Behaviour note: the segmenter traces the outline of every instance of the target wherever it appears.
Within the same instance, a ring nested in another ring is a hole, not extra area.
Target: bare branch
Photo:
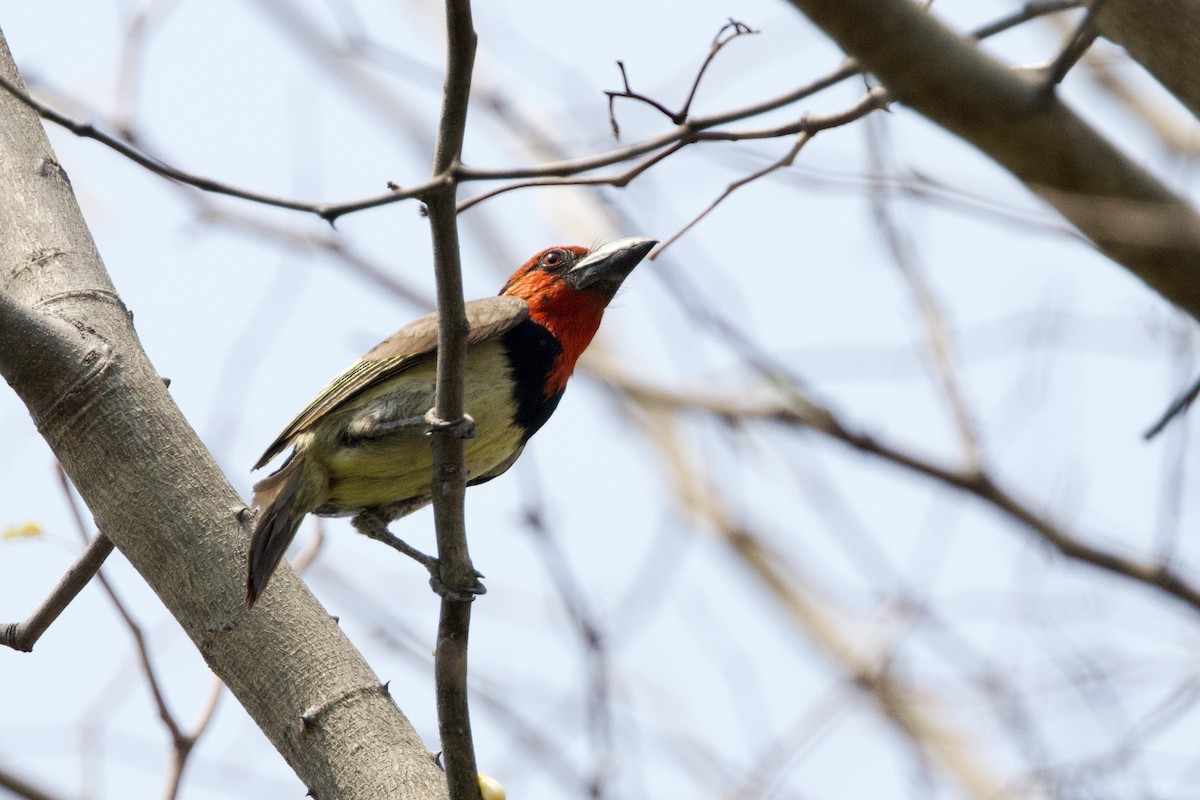
[[[967,796],[985,800],[1009,796],[1004,785],[961,730],[949,723],[943,708],[931,694],[903,681],[894,671],[890,652],[877,644],[865,646],[847,635],[848,622],[787,559],[734,517],[720,489],[695,467],[706,462],[690,450],[661,404],[645,405],[642,423],[659,450],[672,478],[679,507],[718,533],[741,563],[749,569],[806,635],[826,655],[849,683],[867,693],[884,719],[912,745],[916,759],[932,758],[939,769],[955,780]]]
[[[449,589],[442,597],[435,656],[435,673],[438,719],[450,797],[454,800],[477,800],[480,793],[468,706],[468,639],[472,596],[465,591],[479,582],[467,546],[464,506],[466,474],[462,433],[471,423],[463,416],[468,325],[465,315],[457,224],[455,167],[461,159],[477,40],[469,0],[447,0],[445,8],[447,32],[446,78],[432,175],[439,186],[427,195],[437,282],[438,337],[435,417],[444,422],[434,427],[432,490],[441,584]]]
[[[168,164],[123,139],[111,135],[89,123],[80,122],[36,100],[0,76],[0,86],[46,119],[82,137],[97,141],[158,175],[202,190],[267,205],[314,214],[331,223],[345,215],[409,199],[423,199],[447,180],[464,181],[514,180],[521,181],[487,193],[464,204],[461,212],[488,198],[516,189],[554,185],[622,185],[613,178],[574,182],[556,180],[627,161],[666,148],[675,153],[679,145],[705,140],[731,140],[788,136],[801,131],[790,126],[752,133],[699,136],[699,132],[785,107],[860,73],[859,65],[851,58],[830,74],[780,96],[722,113],[685,120],[701,77],[717,51],[735,37],[756,32],[732,19],[721,31],[732,28],[733,34],[718,37],[693,85],[683,111],[674,113],[658,102],[632,92],[626,79],[624,92],[609,93],[610,117],[614,96],[628,96],[650,104],[672,119],[682,113],[684,119],[674,131],[606,153],[521,168],[489,169],[471,168],[456,162],[430,180],[405,188],[389,182],[389,193],[343,203],[319,203],[286,198],[248,190],[191,173]],[[1028,3],[1023,8],[973,32],[977,39],[991,36],[1040,16],[1079,6],[1083,0],[1042,0]],[[312,39],[312,32],[306,29],[298,35],[306,41]],[[264,4],[269,10],[285,13],[270,2]],[[295,16],[288,16],[289,22],[295,24]],[[624,76],[624,64],[618,62]],[[634,178],[641,171],[631,171]],[[615,116],[612,123],[617,133]]]
[[[718,31],[713,40],[709,52],[697,72],[686,99],[679,111],[672,111],[662,103],[646,95],[634,91],[631,87],[624,62],[619,60],[616,62],[620,71],[624,89],[617,91],[607,91],[610,122],[614,137],[619,139],[619,128],[615,114],[615,98],[627,98],[648,105],[661,113],[676,125],[684,125],[688,119],[691,107],[704,75],[718,53],[727,45],[740,36],[759,33],[744,23],[731,18]]]
[[[343,205],[329,205],[296,200],[252,191],[190,173],[164,163],[121,139],[105,132],[88,123],[79,122],[37,101],[0,75],[0,87],[43,117],[81,137],[94,140],[112,149],[137,164],[160,176],[212,193],[225,195],[265,205],[312,213],[330,222],[334,221],[343,214],[376,206],[402,199],[421,197],[433,182],[401,191],[395,191],[392,195]]]
[[[30,652],[40,637],[98,571],[101,565],[115,547],[103,533],[96,533],[47,599],[25,622],[0,625],[0,644],[24,652]]]
[[[1200,394],[1200,378],[1198,378],[1189,388],[1173,401],[1160,417],[1143,435],[1144,439],[1149,440],[1153,438],[1158,434],[1176,417],[1187,410]]]
[[[1095,22],[1098,11],[1104,5],[1104,0],[1092,0],[1083,18],[1064,47],[1047,69],[1042,90],[1051,93],[1062,81],[1070,70],[1085,54],[1099,35]]]
[[[788,398],[780,399],[775,392],[759,400],[746,400],[753,394],[745,391],[729,397],[700,393],[684,393],[655,387],[624,374],[614,365],[598,365],[593,361],[595,373],[613,387],[640,403],[708,413],[723,419],[758,419],[811,429],[860,451],[974,496],[999,510],[1067,558],[1084,563],[1167,594],[1196,611],[1200,611],[1200,588],[1166,564],[1145,563],[1090,545],[1062,526],[1035,511],[1027,504],[997,484],[987,472],[950,469],[889,444],[844,423],[831,410],[792,390]]]
[[[491,170],[464,166],[458,172],[459,179],[465,181],[531,179],[545,177],[565,177],[620,163],[672,145],[691,142],[691,136],[734,122],[755,117],[796,103],[861,73],[862,69],[854,59],[848,59],[835,70],[787,93],[762,101],[716,114],[693,118],[675,130],[639,143],[592,156],[544,163],[535,167]],[[1023,8],[974,31],[969,35],[979,39],[991,37],[1038,17],[1083,5],[1083,0],[1042,0],[1027,3]],[[802,129],[793,124],[752,134],[745,132],[740,134],[710,135],[711,140],[779,137],[800,133]],[[696,136],[697,142],[705,137]]]
[[[677,125],[681,125],[684,120],[661,103],[646,95],[634,91],[631,87],[624,61],[618,60],[616,64],[620,72],[624,87],[622,91],[606,91],[605,93],[608,98],[610,125],[614,138],[619,139],[620,128],[615,116],[615,100],[619,97],[631,99],[649,106],[658,111]]]
[[[801,134],[791,150],[781,159],[743,179],[733,183],[700,214],[656,249],[650,259],[656,258],[669,245],[685,233],[737,189],[781,168],[791,166],[803,145],[818,132],[850,123],[879,108],[884,108],[891,99],[881,87],[876,87],[849,109],[826,115],[807,115],[799,121],[762,129],[739,131],[712,131],[698,132],[651,156],[620,173],[580,178],[552,177],[508,184],[478,195],[460,204],[459,211],[464,211],[492,197],[517,189],[535,186],[550,187],[605,185],[622,188],[644,172],[689,144],[701,141],[734,141],[775,138],[797,133]]]
[[[782,158],[755,172],[728,185],[725,190],[702,211],[659,246],[650,257],[655,259],[669,246],[689,231],[735,191],[740,188],[780,169],[791,167],[802,148],[818,132],[850,123],[864,117],[874,110],[885,107],[890,98],[882,87],[875,87],[852,107],[840,113],[820,116],[807,116],[797,124],[802,130],[791,148]],[[735,138],[758,138],[754,131]]]
[[[729,18],[726,24],[719,29],[713,40],[710,50],[698,71],[683,105],[678,113],[679,119],[684,120],[689,116],[691,107],[698,91],[701,82],[707,70],[719,52],[732,41],[742,36],[760,33],[746,24],[733,18]]]
[[[684,147],[691,142],[680,142],[668,148],[652,155],[622,172],[612,175],[577,178],[553,177],[523,181],[505,185],[463,201],[458,208],[460,213],[488,199],[513,190],[538,186],[543,187],[588,186],[606,185],[620,188],[626,186],[636,177]]]
[[[1046,96],[1034,83],[997,63],[973,43],[956,34],[907,0],[791,0],[792,4],[809,17],[888,88],[894,97],[980,149],[1025,183],[1030,191],[1053,205],[1106,254],[1191,315],[1200,319],[1200,281],[1194,280],[1194,267],[1200,255],[1200,216],[1188,202],[1124,154],[1056,98]],[[1119,206],[1135,219],[1123,230],[1112,229],[1110,211]],[[1171,235],[1163,239],[1152,235],[1165,226]],[[1135,227],[1144,219],[1147,229]]]
[[[10,191],[0,192],[0,215],[21,252],[0,275],[0,371],[13,387],[105,534],[118,546],[295,771],[315,793],[326,796],[373,774],[370,797],[438,797],[445,785],[428,752],[392,700],[377,689],[382,684],[336,624],[285,567],[276,574],[272,598],[248,614],[242,589],[247,528],[244,504],[185,419],[134,334],[128,311],[116,294],[37,115],[8,91],[0,91],[0,122],[7,145],[0,167]],[[12,87],[21,84],[7,48],[0,38],[0,71]],[[319,708],[325,728],[320,736],[303,735],[305,711]],[[350,731],[360,724],[373,728],[369,742]]]
[[[972,38],[979,40],[988,38],[1036,18],[1080,7],[1086,5],[1087,0],[1028,0],[1020,8],[1001,18],[973,30],[969,35]]]

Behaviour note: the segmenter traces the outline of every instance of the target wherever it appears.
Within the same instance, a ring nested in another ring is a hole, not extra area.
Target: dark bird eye
[[[562,267],[566,261],[566,257],[562,250],[551,250],[541,255],[540,263],[543,268],[554,269]]]

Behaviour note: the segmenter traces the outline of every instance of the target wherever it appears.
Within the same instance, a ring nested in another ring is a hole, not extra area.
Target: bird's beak
[[[641,237],[633,237],[620,240],[601,246],[584,257],[569,270],[566,277],[576,288],[599,292],[611,300],[625,279],[657,243],[657,240]]]

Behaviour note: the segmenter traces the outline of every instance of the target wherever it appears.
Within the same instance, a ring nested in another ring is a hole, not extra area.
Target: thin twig
[[[547,185],[577,185],[536,180],[568,177],[630,160],[661,149],[705,139],[695,134],[729,123],[758,116],[797,102],[860,73],[857,63],[849,58],[837,69],[823,77],[776,97],[716,114],[694,118],[670,131],[642,142],[595,155],[546,163],[532,167],[497,169],[470,168],[457,164],[430,180],[407,188],[396,186],[388,193],[340,204],[311,202],[279,197],[244,189],[190,173],[161,161],[118,137],[110,135],[90,124],[77,121],[37,101],[11,83],[0,78],[0,86],[44,118],[82,137],[93,139],[160,176],[203,190],[262,204],[315,214],[330,223],[347,214],[378,207],[407,199],[425,199],[427,194],[449,180],[460,182],[501,180],[522,181],[486,196],[522,188]],[[1027,3],[1021,9],[977,29],[969,35],[978,39],[987,38],[1038,17],[1083,5],[1083,0],[1043,0]],[[743,135],[718,137],[712,139],[755,138]],[[798,131],[780,131],[776,135],[781,137]],[[467,207],[480,201],[474,199]]]
[[[555,177],[562,178],[617,164],[672,145],[705,139],[722,140],[753,138],[780,137],[799,133],[802,129],[792,125],[765,130],[756,135],[748,133],[704,136],[700,133],[734,122],[759,116],[803,100],[862,72],[855,59],[848,59],[835,70],[787,93],[755,103],[715,114],[693,118],[674,130],[642,142],[592,156],[548,162],[535,167],[506,169],[485,169],[463,166],[456,175],[463,181],[498,180],[521,180]],[[989,38],[1041,16],[1078,7],[1084,4],[1084,0],[1037,0],[1026,4],[1023,8],[977,29],[967,35],[977,39]]]
[[[1020,8],[1007,15],[973,30],[968,36],[978,40],[985,39],[1010,29],[1033,19],[1055,13],[1081,7],[1087,4],[1087,0],[1029,0]]]
[[[101,532],[96,534],[89,542],[48,597],[25,622],[0,625],[0,644],[23,652],[30,652],[40,637],[95,575],[114,547],[112,541]]]
[[[891,98],[882,87],[875,87],[869,91],[853,106],[839,113],[820,116],[806,117],[795,125],[803,128],[790,150],[778,160],[732,183],[702,211],[655,249],[650,258],[655,259],[667,248],[694,227],[735,191],[780,169],[791,167],[800,151],[818,132],[853,122],[880,108],[884,108]],[[745,138],[756,138],[748,134]]]
[[[791,166],[803,145],[818,132],[850,123],[879,108],[885,107],[891,98],[882,87],[875,87],[850,108],[829,115],[807,115],[799,121],[766,128],[740,131],[710,131],[698,132],[677,142],[669,148],[655,153],[624,171],[607,175],[576,178],[552,177],[507,184],[476,196],[460,204],[460,213],[492,197],[517,189],[534,186],[549,187],[604,185],[623,188],[638,176],[684,147],[700,141],[738,141],[777,138],[787,135],[800,134],[789,153],[766,167],[730,184],[725,191],[694,219],[656,248],[649,258],[657,258],[665,248],[693,227],[737,189],[779,169]]]
[[[1162,103],[1159,97],[1145,91],[1137,80],[1137,76],[1125,70],[1116,68],[1111,57],[1099,55],[1093,48],[1084,54],[1082,61],[1087,67],[1086,76],[1120,101],[1133,116],[1153,132],[1175,155],[1188,159],[1194,159],[1200,150],[1200,143],[1197,139],[1190,116],[1176,115],[1170,105]],[[1068,21],[1055,19],[1055,26],[1069,33],[1073,30]]]
[[[682,141],[666,149],[651,155],[623,172],[601,176],[573,178],[563,177],[551,177],[507,184],[464,201],[458,207],[459,214],[488,199],[517,189],[533,187],[595,186],[602,185],[622,188],[644,172],[692,142]]]
[[[163,800],[176,800],[182,785],[182,777],[190,756],[201,736],[208,730],[225,691],[224,683],[214,675],[211,685],[209,695],[195,722],[180,744],[173,748],[172,763]]]
[[[1042,88],[1048,94],[1054,91],[1055,87],[1060,84],[1070,70],[1083,56],[1099,36],[1099,31],[1095,23],[1096,17],[1105,0],[1092,0],[1083,18],[1064,47],[1047,69]]]
[[[1183,393],[1175,399],[1159,418],[1143,435],[1145,440],[1150,440],[1158,434],[1177,416],[1188,409],[1200,393],[1200,376],[1194,383]]]
[[[157,159],[117,137],[100,130],[90,123],[77,122],[34,99],[5,78],[0,77],[0,86],[43,118],[63,127],[80,137],[92,139],[114,150],[139,165],[158,175],[208,192],[230,196],[270,206],[312,213],[332,223],[343,214],[376,206],[402,199],[420,197],[429,189],[432,182],[394,192],[385,198],[377,198],[341,205],[332,205],[301,201],[252,191],[183,171]]]
[[[468,706],[468,640],[471,606],[462,591],[478,583],[467,546],[464,510],[466,472],[463,441],[453,430],[463,427],[467,337],[457,225],[455,169],[461,159],[477,40],[469,0],[447,0],[445,8],[447,32],[446,79],[432,173],[437,187],[426,196],[432,236],[437,286],[438,338],[435,416],[448,424],[434,428],[432,490],[441,583],[449,590],[442,597],[435,655],[435,678],[439,729],[451,800],[478,800],[480,793]]]
[[[710,50],[695,77],[686,99],[678,114],[682,120],[687,119],[702,80],[707,70],[719,52],[730,43],[741,36],[758,34],[759,32],[746,24],[733,18],[729,18],[726,24],[719,29],[711,45]]]
[[[733,40],[741,36],[759,33],[744,23],[731,18],[718,31],[711,44],[710,50],[695,76],[686,99],[679,111],[672,111],[664,104],[644,94],[632,90],[624,62],[619,60],[616,63],[621,74],[623,89],[619,91],[607,91],[610,125],[614,138],[619,139],[620,130],[615,113],[615,99],[620,98],[627,98],[654,108],[676,125],[684,125],[690,114],[690,110],[704,75],[718,53]]]
[[[619,91],[607,91],[610,125],[615,140],[620,138],[620,128],[616,120],[615,109],[615,100],[619,97],[635,100],[651,107],[658,111],[677,125],[682,124],[682,120],[673,112],[663,104],[646,95],[634,91],[631,87],[624,61],[619,60],[615,62],[620,72],[624,88]]]

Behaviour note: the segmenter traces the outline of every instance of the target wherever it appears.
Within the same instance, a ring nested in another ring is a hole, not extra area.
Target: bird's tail
[[[278,470],[255,485],[253,502],[260,509],[250,541],[248,557],[247,592],[247,605],[252,606],[259,597],[284,556],[304,516],[316,506],[312,501],[321,489],[314,485],[312,470],[305,470],[306,460],[303,453],[297,452]]]

